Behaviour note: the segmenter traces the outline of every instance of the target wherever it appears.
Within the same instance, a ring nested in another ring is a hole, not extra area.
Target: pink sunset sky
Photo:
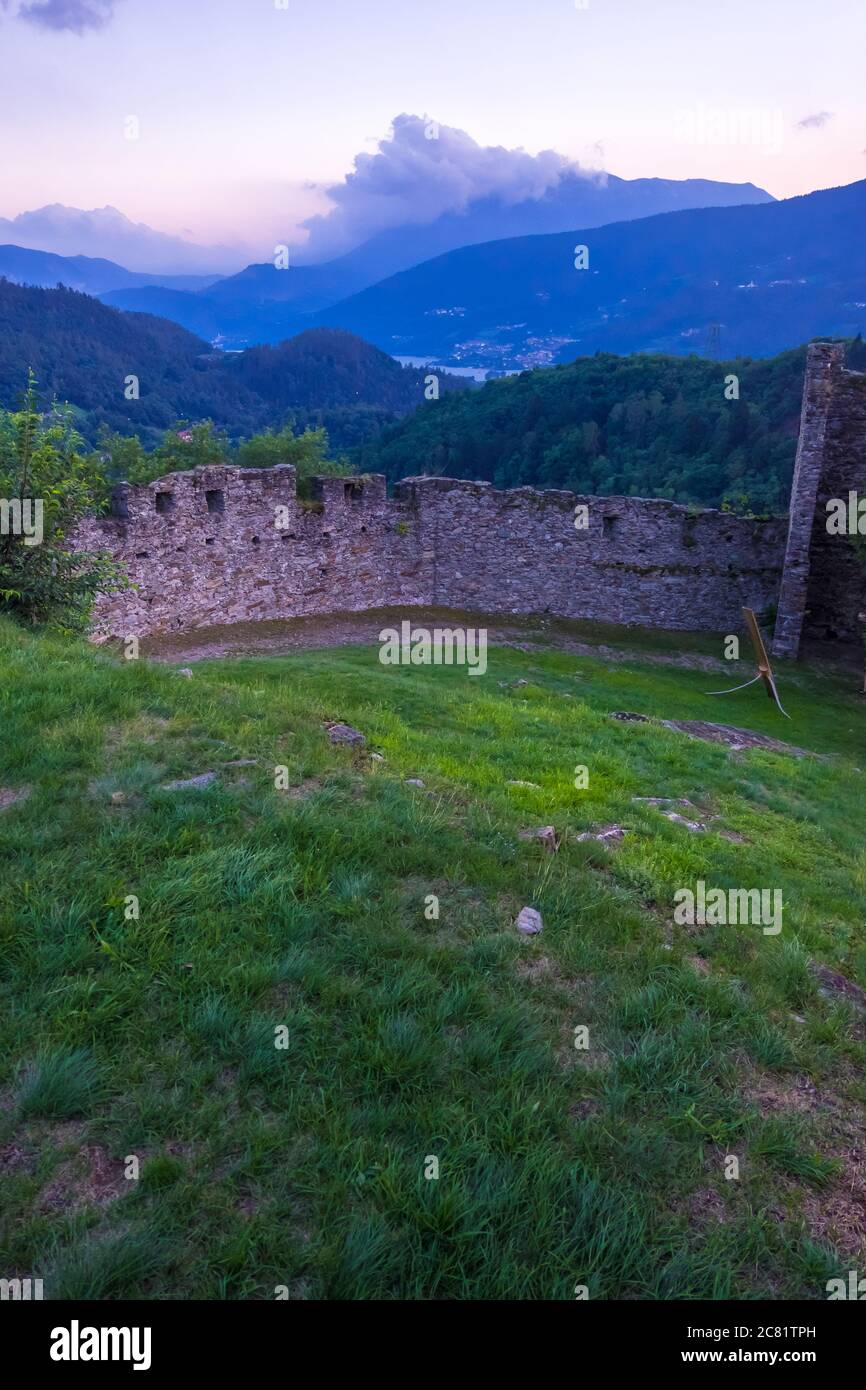
[[[866,5],[855,0],[588,0],[439,0],[432,6],[403,0],[145,0],[0,0],[0,85],[3,91],[3,173],[0,218],[52,203],[87,209],[112,205],[132,219],[200,243],[230,247],[243,259],[270,257],[275,240],[302,245],[305,219],[330,207],[326,189],[344,180],[358,155],[374,153],[399,112],[431,117],[472,137],[456,151],[455,198],[472,198],[477,177],[488,181],[496,160],[472,153],[471,144],[544,152],[625,177],[706,178],[759,184],[779,198],[866,177],[866,118],[862,66],[866,43]],[[406,197],[419,196],[426,180],[415,150],[411,169],[404,150],[393,150],[385,173],[396,185],[406,176]],[[733,111],[758,113],[778,138],[751,141],[725,136]],[[722,121],[723,139],[684,140],[680,134],[684,110]],[[138,139],[127,138],[129,116],[138,120]]]

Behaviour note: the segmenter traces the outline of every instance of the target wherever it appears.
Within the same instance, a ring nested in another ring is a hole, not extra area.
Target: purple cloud
[[[833,113],[826,111],[819,111],[819,112],[809,115],[796,123],[796,129],[802,129],[823,128],[833,117]]]
[[[19,9],[20,17],[32,23],[57,31],[69,31],[79,34],[104,27],[113,15],[114,0],[31,0]]]

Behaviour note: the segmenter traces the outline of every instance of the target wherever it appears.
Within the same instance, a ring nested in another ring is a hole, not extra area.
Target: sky
[[[473,153],[471,142],[542,156],[541,172],[552,167],[552,155],[624,177],[706,178],[756,183],[780,198],[866,177],[866,99],[862,71],[866,40],[865,0],[545,0],[179,0],[0,0],[0,87],[2,91],[0,218],[55,202],[86,209],[113,206],[134,220],[199,243],[237,249],[241,259],[271,259],[275,242],[303,243],[306,220],[338,203],[350,237],[357,194],[366,193],[360,217],[371,217],[369,193],[350,177],[356,157],[374,154],[401,112],[433,120],[467,134],[464,200],[496,162]],[[377,166],[381,175],[400,181],[401,159]]]

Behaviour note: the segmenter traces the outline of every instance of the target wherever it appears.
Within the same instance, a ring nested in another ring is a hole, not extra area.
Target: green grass
[[[120,661],[84,646],[0,626],[0,787],[32,786],[32,794],[0,814],[0,1177],[4,1188],[0,1274],[45,1277],[47,1297],[270,1299],[283,1287],[292,1298],[571,1299],[580,1284],[595,1298],[823,1298],[826,1278],[856,1266],[856,1239],[838,1215],[852,1182],[846,1163],[862,1121],[864,1024],[849,1002],[821,994],[809,964],[815,959],[866,985],[866,852],[863,841],[863,709],[854,677],[797,667],[781,672],[789,724],[755,688],[718,702],[703,693],[720,682],[704,672],[631,661],[622,665],[557,651],[492,650],[485,678],[450,669],[383,668],[369,646],[197,664],[191,681],[156,663]],[[672,894],[701,878],[713,886],[782,888],[786,913],[779,938],[752,926],[676,927]],[[771,733],[823,756],[803,759],[756,751],[738,755],[655,725],[610,721],[617,708],[669,718],[713,718]],[[633,796],[688,796],[712,822],[696,835]],[[330,746],[322,721],[345,719],[368,736],[363,753]],[[581,830],[617,821],[630,832],[615,848],[576,840]],[[564,837],[555,857],[517,833],[547,823]],[[543,935],[524,940],[512,924],[524,904],[543,913]],[[161,784],[214,769],[220,777],[206,790],[164,791]],[[294,792],[274,790],[275,767],[287,766]],[[589,789],[574,789],[575,765],[589,767]],[[739,1158],[740,1179],[725,1180],[726,1155]],[[573,1047],[578,1026],[589,1027],[589,1051]],[[429,894],[439,898],[439,919],[424,915]]]

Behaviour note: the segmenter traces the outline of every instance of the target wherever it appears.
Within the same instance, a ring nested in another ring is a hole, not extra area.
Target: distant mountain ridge
[[[767,356],[820,335],[854,337],[866,324],[866,180],[766,205],[689,210],[552,235],[515,238],[462,248],[403,272],[315,315],[315,322],[345,328],[395,354],[511,369],[564,361],[597,351],[686,353],[700,351],[712,340],[725,355]],[[575,268],[575,247],[588,247],[588,267]]]
[[[310,316],[386,278],[455,249],[501,237],[562,231],[572,226],[596,226],[685,207],[721,206],[773,202],[771,195],[751,184],[726,184],[703,180],[623,179],[574,173],[565,176],[541,197],[509,205],[494,196],[474,201],[464,213],[446,212],[428,224],[410,224],[382,231],[345,255],[323,264],[292,263],[288,269],[277,270],[272,263],[250,265],[238,274],[223,279],[215,290],[180,296],[151,289],[112,291],[102,297],[113,306],[168,317],[205,336],[222,339],[231,346],[278,341],[306,326]]]
[[[195,291],[213,286],[221,277],[214,275],[161,275],[131,271],[109,260],[84,256],[64,256],[14,245],[0,245],[0,276],[18,284],[54,289],[58,284],[95,296],[110,291],[128,288],[133,289],[155,286],[165,287],[180,291]]]

